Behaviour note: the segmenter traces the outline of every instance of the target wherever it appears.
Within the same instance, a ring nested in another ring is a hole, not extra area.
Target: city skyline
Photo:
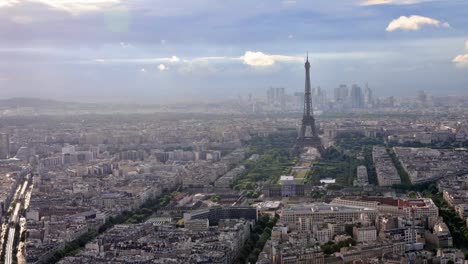
[[[319,1],[312,4],[305,1],[229,1],[221,3],[213,1],[174,3],[166,2],[103,0],[82,1],[34,0],[22,1],[8,0],[0,2],[0,35],[4,41],[0,46],[3,61],[0,65],[0,98],[21,97],[35,97],[74,101],[101,101],[150,102],[171,101],[182,96],[189,96],[194,99],[230,97],[250,93],[261,96],[269,86],[284,87],[290,93],[303,90],[301,70],[307,50],[311,61],[311,77],[312,87],[320,86],[330,92],[342,83],[364,85],[367,81],[377,95],[416,96],[418,90],[425,90],[436,96],[466,94],[468,55],[467,19],[464,14],[468,4],[462,1],[381,0],[359,1]]]
[[[0,264],[105,264],[110,263],[209,264],[387,264],[391,263],[468,264],[468,88],[468,1],[457,0],[177,0],[0,0],[0,253]]]

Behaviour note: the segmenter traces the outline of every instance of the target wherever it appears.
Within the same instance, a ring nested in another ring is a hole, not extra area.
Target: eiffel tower
[[[293,150],[295,154],[299,154],[306,147],[313,147],[317,149],[321,153],[323,153],[324,149],[322,142],[318,134],[317,129],[315,125],[315,119],[313,115],[311,92],[310,75],[310,64],[307,56],[305,64],[305,85],[304,108],[304,112],[302,120],[301,128],[298,136],[294,150]]]

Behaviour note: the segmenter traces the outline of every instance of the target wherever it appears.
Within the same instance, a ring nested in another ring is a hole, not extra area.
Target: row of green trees
[[[247,161],[243,164],[246,166],[246,171],[239,181],[234,184],[234,189],[245,190],[251,190],[255,189],[258,182],[276,183],[281,175],[285,175],[288,174],[291,167],[295,164],[295,160],[291,158],[289,154],[289,150],[283,149],[276,149],[267,151],[256,161]]]
[[[375,168],[372,156],[372,152],[373,146],[378,145],[384,145],[383,139],[379,137],[367,137],[360,133],[344,133],[346,134],[341,134],[336,137],[336,144],[338,148],[353,157],[361,156],[365,160],[359,162],[359,165],[363,165],[367,168],[369,183],[377,185],[377,177]]]
[[[411,184],[413,185],[397,184],[392,186],[395,190],[402,193],[415,192],[420,192],[424,197],[428,197],[431,198],[435,193],[436,195],[438,191],[437,186],[435,182],[424,182],[426,183]]]
[[[452,235],[454,246],[468,251],[468,228],[465,221],[461,219],[454,209],[443,199],[443,196],[438,190],[436,182],[425,182],[427,183],[409,184],[401,184],[392,186],[397,192],[407,193],[409,197],[417,197],[417,193],[419,193],[424,197],[432,199],[439,209],[439,214],[447,225]]]
[[[20,230],[20,225],[18,222],[15,226],[15,231],[13,245],[12,257],[12,261],[13,263],[17,263],[17,255],[18,245],[20,241],[20,235],[21,237]],[[7,227],[5,231],[6,232],[5,237],[5,243],[3,244],[2,253],[0,260],[1,261],[0,263],[4,263],[6,255],[6,240],[9,234],[9,228]],[[24,234],[25,234],[25,232],[21,233]],[[21,241],[24,242],[24,240]]]
[[[397,144],[398,146],[407,147],[421,148],[426,147],[434,149],[452,149],[462,147],[468,147],[468,141],[458,142],[455,141],[451,142],[437,142],[426,144],[421,143],[417,142],[406,142],[401,144]],[[389,144],[389,146],[393,146],[395,144]]]
[[[356,174],[356,170],[357,166],[361,165],[361,162],[355,158],[334,147],[329,147],[322,156],[321,160],[313,164],[313,166],[307,177],[306,182],[315,185],[320,184],[320,179],[329,178],[335,178],[337,185],[342,186],[348,186],[352,185]]]
[[[343,186],[351,186],[356,175],[356,170],[358,166],[362,165],[366,166],[368,173],[370,184],[376,184],[377,180],[376,173],[372,158],[372,147],[375,145],[383,145],[383,140],[380,138],[375,138],[367,137],[359,133],[344,133],[338,135],[335,139],[335,146],[327,149],[319,162],[315,163],[307,178],[306,183],[319,184],[320,179],[331,177],[336,179],[337,184],[329,187],[337,189]]]
[[[354,239],[350,238],[346,239],[337,243],[330,241],[321,246],[322,251],[326,254],[329,255],[330,255],[336,252],[339,252],[341,248],[346,247],[352,246],[356,245],[356,241]]]
[[[465,221],[461,219],[454,209],[444,200],[442,194],[438,192],[433,192],[431,197],[434,202],[439,208],[439,214],[447,225],[448,226],[452,236],[454,245],[455,247],[464,249],[465,251],[468,250],[468,228]]]
[[[378,185],[377,173],[376,172],[375,165],[373,161],[372,151],[373,149],[373,145],[367,145],[363,147],[364,165],[366,166],[368,174],[368,179],[370,184]]]
[[[98,233],[94,231],[91,231],[81,236],[77,239],[71,242],[67,243],[63,249],[56,252],[55,253],[47,262],[48,263],[56,263],[61,259],[67,256],[73,255],[78,253],[78,251],[82,248],[90,241],[95,238],[98,234]]]
[[[112,227],[117,224],[136,224],[144,221],[155,212],[162,207],[167,205],[177,192],[177,191],[172,192],[166,191],[163,196],[148,200],[138,209],[134,211],[125,211],[115,217],[109,217],[105,224],[100,227],[97,231],[92,230],[79,237],[79,238],[71,242],[67,243],[63,249],[56,252],[54,254],[46,263],[57,263],[61,259],[67,256],[71,256],[77,254],[80,249],[81,249],[89,242]]]
[[[255,136],[248,142],[249,148],[249,154],[258,154],[262,155],[269,151],[274,150],[285,150],[289,151],[293,148],[298,133],[294,130],[288,130],[280,133],[274,133],[264,137],[260,136]]]
[[[363,147],[366,146],[383,145],[384,143],[383,139],[379,137],[367,137],[360,133],[343,133],[336,136],[335,141],[336,146],[340,149],[344,150],[355,156],[360,152],[361,152]]]
[[[394,151],[393,148],[387,148],[387,151],[390,156],[397,171],[401,179],[402,186],[403,185],[412,185],[410,178],[408,174],[404,169]]]
[[[286,175],[296,162],[295,158],[290,155],[290,152],[295,142],[296,133],[281,133],[279,134],[273,134],[266,137],[253,137],[250,143],[249,156],[253,154],[258,154],[260,155],[259,159],[255,161],[251,160],[246,160],[242,163],[246,168],[246,170],[239,180],[233,184],[233,188],[239,190],[251,190],[248,194],[251,197],[255,197],[259,195],[259,192],[255,192],[258,183],[262,182],[271,183],[276,183],[281,175]]]
[[[417,193],[419,193],[424,197],[432,199],[439,209],[439,214],[447,225],[452,235],[454,244],[456,247],[460,247],[464,249],[468,249],[468,228],[464,220],[460,218],[453,208],[444,200],[442,194],[438,191],[436,182],[427,182],[411,185],[399,184],[401,185],[394,185],[393,188],[400,192],[408,193],[409,196],[417,196]]]
[[[434,201],[440,209],[439,212],[442,217],[449,228],[452,235],[453,241],[455,246],[459,248],[468,249],[468,229],[464,220],[460,218],[453,208],[451,207],[443,200],[441,194],[433,198]]]
[[[268,240],[270,239],[272,230],[279,218],[276,214],[274,217],[267,214],[262,214],[252,229],[251,234],[249,238],[245,243],[238,257],[234,263],[237,264],[252,263],[256,263],[258,256],[262,250]]]

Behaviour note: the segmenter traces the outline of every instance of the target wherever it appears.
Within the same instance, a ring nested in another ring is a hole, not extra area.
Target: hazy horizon
[[[418,90],[425,90],[431,95],[468,95],[468,2],[460,0],[387,0],[311,1],[292,0],[224,1],[205,0],[201,1],[97,0],[5,0],[0,2],[0,35],[3,41],[0,45],[0,98],[29,97],[82,102],[100,102],[111,101],[155,103],[195,99],[199,100],[252,95],[262,97],[268,87],[284,87],[289,94],[304,90],[304,61],[307,50],[312,64],[311,73],[312,87],[321,86],[332,96],[332,90],[340,84],[357,84],[364,87],[367,82],[377,96],[415,96]]]

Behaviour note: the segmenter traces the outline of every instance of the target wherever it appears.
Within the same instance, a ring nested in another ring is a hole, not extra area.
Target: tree
[[[214,195],[210,197],[210,200],[214,202],[217,202],[221,200],[221,197],[218,195]]]

